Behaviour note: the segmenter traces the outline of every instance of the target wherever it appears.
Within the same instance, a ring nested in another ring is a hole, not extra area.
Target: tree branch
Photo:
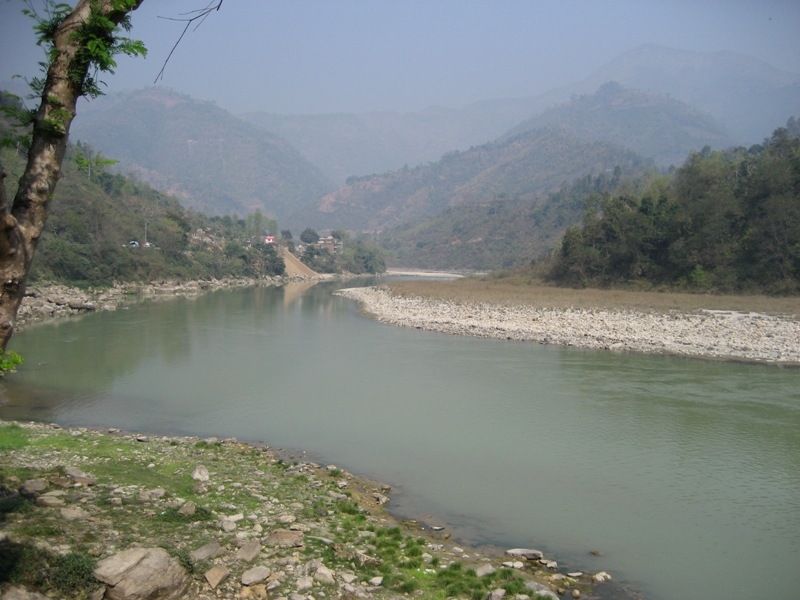
[[[180,18],[158,17],[167,20],[185,22],[185,26],[178,39],[170,51],[154,81],[155,84],[164,77],[166,67],[170,59],[192,24],[196,22],[195,30],[201,25],[211,12],[218,11],[222,5],[223,0],[213,0],[209,5],[202,9],[195,10],[185,14],[190,16]]]

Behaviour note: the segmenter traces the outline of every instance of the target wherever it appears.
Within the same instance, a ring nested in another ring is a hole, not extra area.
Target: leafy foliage
[[[550,276],[559,283],[581,286],[614,285],[639,281],[702,290],[736,291],[759,290],[774,293],[800,293],[800,139],[797,120],[793,118],[761,145],[715,152],[708,148],[691,155],[669,180],[657,182],[640,194],[610,195],[589,202],[581,226],[567,229]]]

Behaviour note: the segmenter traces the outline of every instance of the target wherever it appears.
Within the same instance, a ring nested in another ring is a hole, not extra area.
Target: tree
[[[300,235],[300,240],[306,244],[313,244],[319,241],[319,235],[314,229],[310,228],[306,228]]]
[[[76,104],[80,97],[96,97],[101,94],[98,77],[102,73],[114,73],[116,55],[145,56],[146,50],[142,42],[125,37],[123,33],[130,30],[130,14],[140,6],[142,0],[78,0],[74,7],[61,3],[49,2],[44,16],[29,10],[23,12],[34,18],[38,44],[46,50],[46,60],[43,64],[44,79],[34,79],[29,83],[41,102],[37,110],[29,112],[20,111],[24,124],[32,126],[27,162],[14,197],[10,202],[5,186],[6,171],[0,164],[0,350],[4,350],[14,330],[17,312],[24,295],[25,285],[39,240],[49,212],[51,199],[60,176],[71,124],[76,114]],[[187,28],[191,22],[204,17],[221,6],[221,0],[186,18]]]

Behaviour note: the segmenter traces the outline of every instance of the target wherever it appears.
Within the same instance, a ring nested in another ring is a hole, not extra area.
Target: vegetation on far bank
[[[708,148],[690,156],[682,167],[670,175],[657,179],[639,194],[588,196],[582,224],[568,228],[546,274],[547,279],[559,284],[580,287],[601,287],[636,284],[647,284],[691,291],[785,294],[800,294],[800,121],[792,118],[761,145],[715,152]]]

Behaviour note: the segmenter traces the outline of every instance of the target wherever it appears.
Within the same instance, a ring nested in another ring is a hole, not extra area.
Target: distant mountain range
[[[245,114],[243,118],[285,138],[340,185],[347,177],[371,174],[437,160],[448,151],[463,150],[498,138],[522,122],[581,95],[594,94],[601,85],[612,81],[632,90],[669,97],[716,121],[714,137],[705,142],[700,140],[699,147],[716,143],[746,145],[760,142],[767,133],[784,124],[789,117],[800,114],[800,74],[784,72],[752,57],[730,52],[694,52],[644,44],[616,58],[585,80],[533,97],[496,99],[475,103],[460,109],[437,107],[414,113],[385,112],[304,116],[257,113]]]
[[[258,209],[280,220],[304,206],[310,206],[322,195],[335,188],[329,179],[285,140],[273,134],[254,127],[213,104],[160,88],[102,98],[86,106],[74,123],[71,134],[72,141],[84,140],[104,154],[118,160],[120,170],[126,174],[132,174],[161,190],[177,196],[185,206],[211,214],[236,214],[243,216]]]
[[[412,239],[425,231],[426,262],[431,264],[445,247],[434,240],[440,239],[455,247],[475,239],[488,240],[493,216],[533,214],[555,192],[579,177],[598,177],[619,167],[626,172],[681,164],[692,150],[760,142],[791,116],[800,114],[800,75],[784,73],[754,59],[733,53],[698,53],[644,45],[615,59],[587,80],[536,97],[489,100],[460,109],[434,108],[415,113],[383,113],[294,116],[254,113],[238,118],[215,105],[159,88],[102,98],[83,107],[73,126],[72,141],[82,140],[119,162],[119,168],[179,197],[184,204],[211,214],[262,212],[277,219],[281,228],[349,229],[356,233],[386,231],[409,260],[423,260]],[[515,246],[504,241],[502,248],[474,259],[482,268],[508,262],[499,256]],[[562,211],[558,220],[538,220],[560,231],[575,214]],[[533,249],[556,233],[540,231]],[[463,262],[463,251],[454,260]]]

